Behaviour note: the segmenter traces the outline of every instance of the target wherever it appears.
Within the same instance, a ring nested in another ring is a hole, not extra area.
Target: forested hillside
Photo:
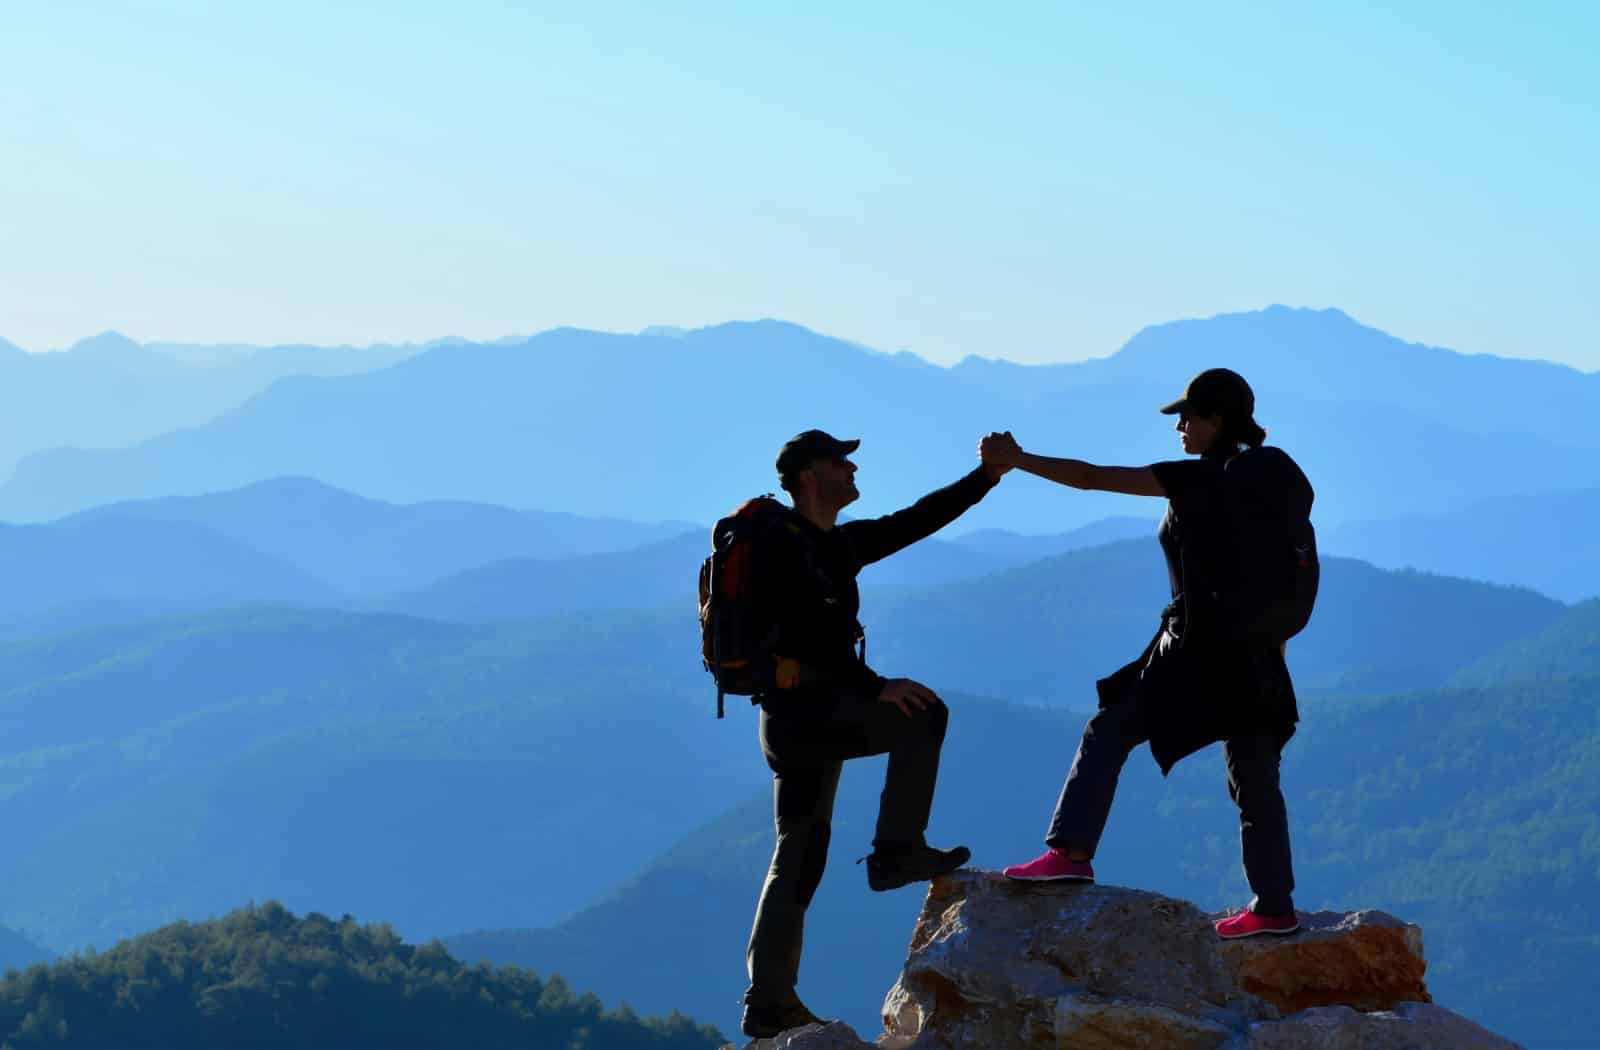
[[[178,923],[120,944],[104,953],[82,955],[8,975],[0,984],[0,1045],[10,1050],[51,1047],[66,1050],[345,1050],[356,1047],[421,1050],[460,1046],[484,1050],[519,1050],[545,1046],[584,1050],[699,1050],[721,1044],[720,1034],[679,1014],[644,1020],[624,1005],[608,1011],[594,995],[578,993],[556,974],[543,978],[529,970],[463,965],[437,943],[414,946],[403,942],[391,928],[313,914],[298,918],[273,902],[198,924]]]

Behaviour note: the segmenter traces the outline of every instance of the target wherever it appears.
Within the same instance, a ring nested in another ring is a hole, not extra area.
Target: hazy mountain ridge
[[[248,894],[277,897],[297,908],[343,911],[365,900],[410,933],[423,936],[478,926],[554,921],[607,888],[592,867],[626,825],[632,851],[653,851],[765,778],[748,705],[736,699],[725,722],[712,718],[712,688],[698,661],[695,622],[687,603],[657,612],[590,612],[490,625],[451,624],[402,616],[260,607],[0,646],[0,815],[16,848],[0,860],[0,918],[55,948],[105,942],[177,917],[210,914]],[[1092,678],[1138,653],[1162,603],[1159,561],[1148,540],[1078,551],[1025,569],[913,591],[868,593],[867,612],[874,666],[956,692],[975,676],[986,692],[1078,708],[1089,702]],[[1330,603],[1291,655],[1298,672],[1349,656],[1368,681],[1441,681],[1495,645],[1513,641],[1561,615],[1562,606],[1531,594],[1329,562]],[[1367,588],[1394,609],[1384,618],[1336,596]],[[1406,647],[1413,642],[1430,654],[1419,670]],[[1110,616],[1102,594],[1127,595]],[[103,868],[107,854],[122,857],[112,877]],[[1335,674],[1323,688],[1356,688]]]
[[[677,522],[645,523],[442,501],[405,505],[369,500],[305,478],[277,478],[227,492],[111,504],[38,526],[0,526],[0,567],[14,566],[11,589],[0,600],[0,638],[46,637],[52,633],[262,603],[393,611],[435,618],[480,622],[537,617],[585,608],[650,608],[693,600],[695,567],[709,550],[709,528]],[[981,542],[931,540],[869,570],[867,580],[880,587],[932,583],[978,575],[1030,557],[1032,548],[1055,551],[1097,538],[1096,531],[1057,537],[1006,536],[991,555]]]
[[[526,619],[573,609],[648,609],[675,605],[688,610],[698,595],[695,573],[701,560],[709,554],[709,529],[698,529],[626,551],[577,556],[559,560],[519,558],[492,562],[438,580],[425,587],[376,599],[371,607],[418,616],[473,622]],[[994,555],[974,544],[929,539],[882,563],[868,567],[861,579],[864,586],[881,587],[929,585],[983,575],[1026,557],[1026,541],[1016,543],[1004,556]],[[1057,547],[1063,540],[1051,538],[1040,546]]]
[[[1480,433],[1522,432],[1556,442],[1597,448],[1600,441],[1588,424],[1600,389],[1600,372],[1585,372],[1554,362],[1466,353],[1397,338],[1333,308],[1313,310],[1274,305],[1261,310],[1157,323],[1144,327],[1113,355],[1075,364],[1026,366],[976,357],[965,358],[952,369],[988,386],[1030,386],[1039,395],[1135,380],[1177,369],[1180,384],[1188,375],[1218,364],[1237,369],[1251,381],[1264,411],[1276,397],[1297,393],[1312,400],[1382,404],[1457,423]],[[1286,373],[1283,358],[1295,356],[1295,371]]]
[[[1328,531],[1322,538],[1323,547],[1388,568],[1409,567],[1456,576],[1526,586],[1565,601],[1576,601],[1600,595],[1600,487],[1576,490],[1544,492],[1532,491],[1480,500],[1462,510],[1446,514],[1350,523]]]
[[[482,922],[484,915],[564,914],[593,893],[580,867],[610,841],[609,821],[621,810],[651,815],[634,840],[659,846],[697,819],[679,800],[717,797],[749,772],[750,756],[703,749],[723,726],[655,675],[626,668],[630,655],[646,666],[661,666],[659,615],[474,629],[401,617],[262,609],[92,632],[56,640],[0,648],[0,805],[13,847],[0,861],[4,914],[32,937],[61,948],[101,944],[175,918],[209,914],[244,897],[276,895],[296,906],[340,910],[367,900],[413,932],[436,932]],[[707,755],[675,778],[633,776],[662,749]],[[570,788],[598,777],[614,786],[601,796]],[[624,715],[630,733],[604,747]]]
[[[1017,533],[1001,529],[983,529],[952,536],[950,542],[1013,562],[1038,560],[1086,547],[1097,546],[1130,538],[1155,536],[1160,518],[1119,516],[1100,520],[1064,533],[1049,534]]]
[[[1518,680],[1549,682],[1579,677],[1600,675],[1600,597],[1572,607],[1537,633],[1493,650],[1455,675],[1452,681],[1462,686],[1483,686],[1497,681]]]
[[[812,425],[862,437],[863,515],[885,512],[951,480],[972,463],[976,437],[994,427],[1011,427],[1030,448],[1112,462],[1149,462],[1178,455],[1168,420],[1154,413],[1201,364],[1237,363],[1259,390],[1262,421],[1313,477],[1323,524],[1403,514],[1445,512],[1498,492],[1561,489],[1600,478],[1594,455],[1600,439],[1586,423],[1600,408],[1600,378],[1568,369],[1418,350],[1332,312],[1275,309],[1146,329],[1115,356],[1082,364],[1008,369],[1006,382],[969,382],[968,372],[887,357],[780,322],[728,323],[669,338],[555,330],[511,346],[441,346],[379,371],[330,379],[289,378],[202,430],[170,434],[114,454],[50,453],[29,458],[0,492],[0,510],[16,518],[50,517],[109,500],[230,488],[276,475],[304,475],[388,500],[463,499],[508,505],[551,505],[612,517],[699,520],[773,485],[772,458],[784,437]],[[966,524],[1044,533],[1131,511],[1129,498],[1081,493],[1069,501],[1039,484],[1008,487],[977,510]],[[1494,403],[1496,412],[1462,412],[1461,404]]]
[[[552,559],[625,550],[682,533],[693,526],[683,522],[636,522],[462,502],[434,501],[400,505],[359,496],[305,477],[275,477],[240,488],[197,496],[159,498],[100,506],[62,519],[59,525],[108,517],[179,523],[205,527],[299,568],[348,596],[372,595],[414,587],[497,560],[522,556]]]
[[[309,725],[248,742],[246,723],[265,719],[289,725],[307,721],[289,699],[245,701],[105,744],[91,743],[53,754],[30,784],[29,797],[38,806],[51,781],[74,783],[74,806],[46,808],[57,820],[34,839],[34,849],[0,865],[9,918],[35,936],[63,945],[103,944],[165,921],[215,914],[235,900],[277,895],[296,906],[341,911],[360,904],[392,914],[400,928],[420,937],[475,925],[554,920],[587,902],[597,889],[593,858],[614,852],[617,832],[626,823],[630,846],[648,856],[704,815],[683,799],[726,797],[752,773],[749,756],[719,755],[670,771],[655,770],[651,760],[667,749],[694,754],[706,744],[700,709],[620,686],[611,695],[559,700],[517,695],[449,712],[434,708]],[[226,735],[242,738],[221,755],[205,755],[205,746]],[[122,858],[113,872],[103,870],[107,855]],[[604,794],[580,786],[606,784]]]
[[[0,525],[0,571],[7,583],[0,593],[0,617],[20,615],[85,601],[149,600],[167,608],[206,607],[243,600],[317,605],[333,600],[337,593],[322,581],[292,565],[201,526],[184,523],[156,523],[109,515],[56,525]]]
[[[0,567],[10,565],[11,587],[0,601],[0,637],[41,637],[67,630],[261,602],[398,611],[420,616],[481,622],[536,617],[578,608],[653,608],[692,600],[692,570],[708,549],[705,527],[678,522],[644,523],[444,501],[399,505],[360,497],[306,478],[274,478],[235,490],[194,497],[169,497],[97,507],[42,526],[0,526]],[[1524,584],[1533,576],[1570,598],[1600,587],[1600,558],[1585,560],[1588,518],[1600,519],[1600,489],[1498,500],[1447,518],[1355,524],[1323,530],[1324,556],[1361,552],[1395,567],[1415,565],[1442,575]],[[1024,535],[994,528],[958,533],[959,524],[866,571],[862,582],[871,589],[940,585],[1126,537],[1153,536],[1155,520],[1115,516],[1065,533]],[[1522,543],[1523,535],[1542,535],[1542,542]],[[1039,484],[1019,475],[1009,485]]]
[[[201,424],[236,406],[283,376],[301,373],[340,375],[383,367],[421,349],[410,347],[334,348],[302,347],[252,347],[247,354],[236,348],[219,348],[217,361],[206,365],[192,362],[205,348],[189,347],[188,361],[162,349],[162,344],[141,345],[114,331],[83,340],[61,352],[29,353],[7,342],[0,357],[0,471],[10,470],[23,456],[55,447],[112,448],[143,440],[177,428]]]
[[[935,587],[910,588],[868,596],[863,610],[874,664],[886,673],[910,673],[961,691],[1030,702],[1079,706],[1092,703],[1092,682],[1137,656],[1156,629],[1169,593],[1164,564],[1152,540],[1126,540]],[[1441,686],[1468,660],[1517,638],[1528,637],[1561,616],[1563,605],[1530,591],[1420,573],[1387,572],[1351,559],[1323,558],[1322,587],[1311,625],[1290,643],[1289,660],[1302,690],[1354,693]]]

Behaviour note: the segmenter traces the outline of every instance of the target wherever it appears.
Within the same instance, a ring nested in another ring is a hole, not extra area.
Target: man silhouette
[[[794,510],[760,536],[760,593],[775,629],[773,686],[753,698],[760,706],[760,743],[773,774],[776,845],[757,907],[747,953],[750,982],[741,1027],[751,1037],[769,1037],[787,1029],[820,1021],[796,995],[805,913],[823,875],[831,833],[832,809],[843,760],[874,755],[890,756],[866,875],[871,890],[886,890],[949,873],[970,859],[967,848],[935,849],[924,841],[949,711],[933,690],[909,678],[884,678],[867,666],[856,578],[862,568],[936,532],[978,502],[1009,468],[988,464],[886,517],[837,523],[839,512],[859,497],[851,455],[861,443],[809,429],[785,443],[775,462],[781,485],[791,495]]]

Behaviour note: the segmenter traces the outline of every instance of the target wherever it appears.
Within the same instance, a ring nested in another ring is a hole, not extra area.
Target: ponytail
[[[1207,456],[1219,456],[1224,459],[1230,458],[1241,451],[1260,447],[1266,439],[1266,431],[1251,417],[1246,417],[1242,420],[1235,420],[1224,416],[1222,424]]]

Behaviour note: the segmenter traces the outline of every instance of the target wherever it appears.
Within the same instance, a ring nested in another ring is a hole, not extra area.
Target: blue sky
[[[565,324],[616,330],[769,316],[946,363],[970,353],[1034,362],[1106,355],[1145,324],[1281,303],[1338,308],[1404,338],[1468,351],[1542,357],[1600,370],[1600,203],[1600,78],[1592,58],[1600,31],[1596,6],[1431,4],[1248,5],[759,5],[383,3],[219,5],[152,1],[115,5],[60,2],[8,9],[0,47],[0,338],[44,350],[111,327],[142,340],[359,343],[505,335]]]

